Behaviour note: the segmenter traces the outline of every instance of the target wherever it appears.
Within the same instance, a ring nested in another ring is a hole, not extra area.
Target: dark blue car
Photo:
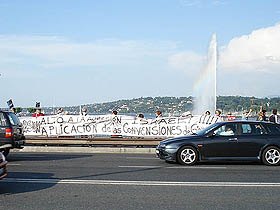
[[[157,146],[156,151],[158,157],[167,161],[179,162],[181,164],[188,165],[192,165],[198,162],[209,161],[228,161],[232,160],[237,161],[262,161],[265,165],[275,166],[280,164],[280,125],[274,123],[254,121],[232,121],[228,122],[220,122],[212,125],[194,135],[175,138],[163,141]]]

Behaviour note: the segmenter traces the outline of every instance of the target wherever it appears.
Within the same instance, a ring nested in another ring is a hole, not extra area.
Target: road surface
[[[57,209],[61,210],[82,209],[198,209],[280,209],[280,167],[270,167],[255,163],[206,163],[195,166],[185,167],[180,165],[167,163],[149,154],[80,154],[58,153],[10,153],[8,160],[8,177],[0,181],[0,210],[30,209],[42,210]]]

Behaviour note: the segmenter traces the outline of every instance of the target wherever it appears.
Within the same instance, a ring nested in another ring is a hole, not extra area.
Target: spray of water
[[[208,51],[208,56],[207,63],[201,74],[199,78],[196,82],[194,86],[193,96],[195,97],[193,114],[204,114],[207,110],[211,112],[213,115],[216,109],[216,82],[217,60],[217,45],[216,36],[215,32],[212,36],[209,46]]]

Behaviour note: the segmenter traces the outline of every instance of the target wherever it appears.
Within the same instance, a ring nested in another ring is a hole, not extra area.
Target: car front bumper
[[[159,158],[167,161],[171,161],[175,162],[177,161],[176,152],[177,154],[177,149],[167,148],[162,148],[158,146],[156,149],[156,154],[158,158],[159,156]]]

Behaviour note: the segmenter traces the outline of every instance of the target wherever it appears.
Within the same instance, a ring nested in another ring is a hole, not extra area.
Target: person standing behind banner
[[[84,106],[81,111],[81,115],[83,116],[87,116],[87,110]]]
[[[248,120],[251,113],[252,113],[252,109],[248,110],[250,111],[245,111],[242,116],[242,120]]]
[[[162,114],[163,113],[159,110],[158,110],[155,112],[156,118],[160,118],[163,117]]]
[[[34,112],[33,117],[34,117],[45,116],[43,115],[45,114],[41,113],[41,109],[39,108],[37,108],[35,114]]]
[[[262,104],[260,107],[260,113],[259,111],[257,121],[268,121],[267,117],[266,116],[266,110],[264,109],[263,108]]]
[[[63,108],[59,108],[58,112],[57,110],[57,115],[63,115]]]
[[[114,118],[119,118],[117,117],[118,111],[117,110],[113,110],[112,112],[113,118],[112,120],[114,120]],[[111,135],[112,138],[117,138],[122,137],[122,135]],[[116,146],[118,145],[113,145]]]
[[[269,121],[275,123],[279,123],[280,122],[280,118],[278,114],[277,113],[277,109],[273,109],[272,111],[272,115],[269,117]]]
[[[211,115],[210,111],[206,111],[205,114],[206,115]]]
[[[235,121],[236,119],[236,117],[235,116],[230,113],[232,112],[228,112],[227,116],[225,120],[226,121]]]
[[[265,118],[265,117],[263,113],[264,112],[260,112],[259,111],[258,116],[256,120],[259,121],[266,121],[264,120]]]
[[[221,116],[221,112],[218,108],[215,112],[216,121],[214,122],[220,122],[224,121],[223,117]]]
[[[10,111],[11,112],[15,114],[16,114],[16,109],[15,108],[11,108]]]
[[[215,112],[215,116],[217,117],[221,117],[221,111],[217,109]]]
[[[20,116],[19,113],[17,113],[15,108],[14,107],[10,109],[10,112],[14,113],[15,115],[19,117]]]
[[[137,118],[144,118],[144,114],[141,114],[141,113],[137,115]]]
[[[117,115],[119,113],[115,110],[113,110],[112,113],[112,115]]]

